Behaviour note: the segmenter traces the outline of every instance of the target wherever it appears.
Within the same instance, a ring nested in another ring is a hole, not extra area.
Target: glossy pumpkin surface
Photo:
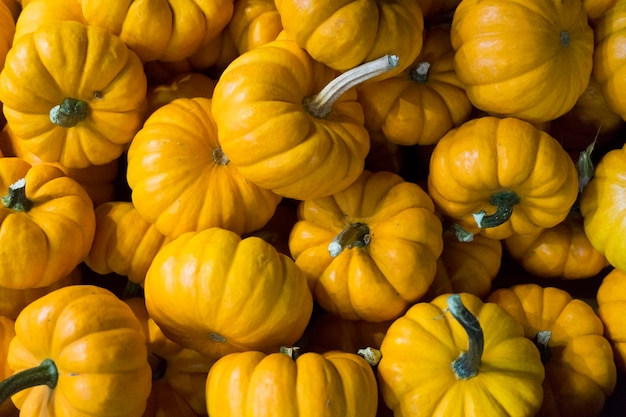
[[[214,357],[243,350],[271,350],[296,342],[303,333],[312,312],[312,297],[304,275],[291,259],[277,252],[272,245],[257,237],[240,238],[236,233],[220,228],[212,228],[197,232],[191,232],[184,234],[165,245],[157,254],[149,269],[144,282],[146,305],[150,315],[168,338],[183,346]]]
[[[15,22],[11,13],[8,7],[5,3],[0,2],[0,25],[0,71],[2,71],[4,64],[5,59],[8,52],[11,47],[15,30]]]
[[[10,368],[7,362],[9,345],[15,335],[14,320],[10,318],[0,315],[0,380],[3,380],[11,376],[14,372],[12,368]],[[0,415],[3,417],[18,417],[19,412],[11,400],[8,400],[0,404]]]
[[[613,392],[616,382],[616,369],[610,344],[603,334],[603,324],[591,307],[582,300],[574,299],[566,291],[553,287],[543,288],[535,284],[522,284],[509,288],[498,289],[487,298],[488,302],[497,303],[516,318],[523,326],[526,337],[530,340],[535,340],[541,352],[546,372],[543,404],[537,416],[566,416],[571,417],[598,416],[602,410],[607,397]],[[541,333],[545,334],[549,332],[546,340],[542,339]]]
[[[128,306],[108,290],[91,285],[72,285],[52,292],[29,304],[20,314],[15,322],[16,335],[9,348],[8,363],[16,372],[38,366],[46,359],[52,359],[59,375],[56,386],[52,389],[44,384],[18,392],[12,399],[23,415],[39,415],[84,417],[98,415],[140,417],[144,411],[151,386],[151,370],[147,360],[147,351],[138,320]]]
[[[4,249],[0,257],[0,286],[16,289],[48,286],[70,274],[88,253],[92,243],[95,230],[95,216],[92,202],[84,189],[75,181],[65,175],[57,168],[45,164],[32,166],[20,158],[12,157],[0,158],[0,187],[5,195],[0,210],[0,223],[2,227],[1,241]]]
[[[428,191],[440,212],[469,232],[480,233],[495,239],[504,239],[515,233],[524,234],[554,226],[564,220],[578,195],[578,175],[573,161],[554,138],[530,124],[515,118],[499,118],[487,116],[470,120],[459,127],[447,133],[437,144],[432,153],[428,178]]]
[[[250,351],[231,354],[219,359],[210,370],[206,386],[208,414],[225,417],[308,417],[319,416],[372,417],[376,416],[377,398],[377,390],[375,376],[369,364],[357,354],[338,351],[333,351],[322,354],[309,352],[301,354],[295,360],[283,353],[265,354],[261,352]]]
[[[235,2],[234,7],[233,15],[228,24],[227,29],[231,35],[239,53],[240,54],[276,39],[283,28],[280,15],[277,10],[273,0],[240,0]]]
[[[303,201],[298,210],[299,221],[295,224],[291,232],[289,242],[290,251],[298,266],[306,273],[309,284],[318,303],[326,310],[341,317],[354,320],[383,321],[398,317],[410,304],[424,295],[434,277],[437,259],[443,249],[441,222],[435,214],[431,198],[416,184],[404,181],[399,175],[383,171],[375,173],[366,171],[347,189],[331,196]],[[346,237],[353,231],[355,236],[342,242],[340,235]],[[333,253],[330,247],[340,244],[338,253]]]
[[[617,367],[620,372],[626,373],[626,324],[623,318],[623,313],[626,306],[626,274],[622,271],[618,269],[614,269],[606,275],[600,285],[597,292],[598,313],[604,325],[605,331],[605,335],[612,345],[614,353],[614,357]]]

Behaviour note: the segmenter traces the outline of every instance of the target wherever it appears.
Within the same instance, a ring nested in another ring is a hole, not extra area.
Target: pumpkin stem
[[[474,234],[468,231],[457,223],[447,223],[444,231],[447,231],[451,233],[456,237],[458,241],[466,243],[472,242],[474,238]]]
[[[12,396],[21,391],[30,388],[41,385],[47,385],[51,390],[56,387],[58,380],[58,370],[54,362],[50,359],[44,359],[40,365],[35,367],[18,372],[0,382],[0,404],[7,400]]]
[[[477,319],[463,304],[459,294],[452,294],[447,299],[448,309],[452,315],[467,333],[469,342],[468,350],[460,354],[459,357],[452,362],[451,367],[458,379],[468,379],[477,375],[481,364],[481,360],[484,348],[484,337],[482,329]]]
[[[65,98],[61,104],[55,106],[50,110],[49,117],[51,122],[61,127],[68,128],[73,127],[86,118],[88,110],[88,104],[83,101],[71,98]]]
[[[419,63],[411,72],[410,75],[411,80],[417,83],[425,83],[428,81],[428,77],[430,66],[429,62],[424,61]]]
[[[281,346],[279,350],[281,354],[282,353],[288,355],[291,359],[295,360],[299,357],[300,353],[300,347],[296,346],[290,347]]]
[[[357,354],[362,357],[367,361],[370,366],[374,367],[378,365],[382,357],[382,354],[380,350],[370,347],[365,347],[367,348],[358,349]]]
[[[568,31],[566,30],[562,30],[560,33],[560,42],[563,47],[568,47],[570,43],[570,35]]]
[[[212,156],[215,163],[219,165],[227,165],[230,161],[226,154],[224,153],[220,146],[213,148],[212,152]]]
[[[489,228],[498,226],[504,224],[512,215],[514,205],[520,202],[519,196],[514,191],[501,191],[493,194],[490,199],[490,203],[498,208],[496,210],[492,215],[486,215],[486,211],[482,210],[477,213],[473,213],[473,216],[479,228]]]
[[[579,157],[576,164],[578,173],[579,185],[579,193],[581,193],[593,176],[595,171],[591,156],[595,146],[597,138],[597,134],[596,137],[592,143],[588,145],[586,149],[580,152]]]
[[[5,207],[18,211],[23,212],[27,212],[33,207],[34,203],[26,197],[25,186],[26,188],[26,183],[24,178],[21,179],[10,185],[8,190],[8,194],[2,197],[1,200]]]
[[[355,247],[365,247],[370,243],[371,237],[368,225],[364,223],[352,223],[342,230],[331,242],[328,247],[328,251],[333,258],[339,255],[343,250]]]
[[[541,362],[545,364],[549,362],[552,356],[551,351],[549,344],[551,338],[552,332],[550,331],[539,331],[536,335],[533,341],[539,350],[540,354]]]
[[[399,57],[395,55],[385,55],[385,56],[363,64],[344,72],[329,83],[317,94],[311,97],[305,98],[303,104],[308,113],[318,118],[325,118],[330,112],[333,105],[340,96],[351,88],[361,83],[391,70],[397,67],[399,62]]]

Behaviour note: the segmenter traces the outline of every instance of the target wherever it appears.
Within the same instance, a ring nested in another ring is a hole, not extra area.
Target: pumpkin
[[[358,87],[358,100],[363,105],[365,116],[365,125],[369,131],[381,131],[387,140],[398,145],[428,145],[436,143],[445,133],[469,119],[472,107],[464,88],[455,73],[454,66],[454,51],[451,46],[449,28],[435,27],[425,31],[423,46],[419,55],[404,71],[392,77],[363,84]]]
[[[0,381],[1,381],[9,377],[13,374],[13,370],[8,365],[7,361],[9,345],[15,335],[14,320],[10,318],[0,315]],[[5,417],[18,417],[19,412],[11,400],[7,400],[3,403],[0,403],[0,416]]]
[[[13,46],[7,57],[5,68],[0,75],[0,99],[4,104],[4,114],[15,135],[23,140],[24,147],[45,162],[57,162],[68,168],[84,168],[90,165],[106,164],[119,157],[143,122],[146,110],[146,80],[141,63],[138,58],[117,36],[98,28],[71,21],[49,23],[38,29],[22,36]]]
[[[218,139],[218,132],[212,112],[212,99],[197,97],[192,99],[181,98],[163,106],[151,114],[133,140],[128,149],[126,178],[132,192],[132,201],[138,212],[161,233],[172,238],[186,232],[200,230],[212,227],[221,227],[241,234],[260,229],[272,216],[282,197],[270,191],[247,181],[230,161],[228,153],[223,150]]]
[[[14,21],[17,20],[22,8],[21,1],[17,0],[1,0],[0,2],[4,3],[11,12],[11,13],[13,17]]]
[[[0,315],[15,320],[21,311],[29,304],[42,296],[59,288],[71,285],[77,285],[83,283],[83,276],[82,265],[78,265],[70,274],[47,286],[21,289],[15,289],[4,287],[0,287]]]
[[[428,192],[440,212],[449,219],[471,233],[481,233],[493,239],[504,239],[514,234],[526,234],[556,225],[565,219],[578,196],[578,174],[573,161],[554,138],[530,124],[517,118],[499,118],[487,116],[471,120],[447,133],[436,145],[431,156],[428,180]]]
[[[0,223],[2,227],[0,238],[3,249],[0,258],[0,287],[19,289],[48,286],[68,275],[87,255],[91,246],[95,230],[95,217],[93,205],[85,190],[75,181],[65,175],[57,168],[44,164],[32,166],[20,158],[12,157],[0,158],[0,189],[6,190],[0,208]]]
[[[498,304],[517,319],[524,328],[525,336],[530,340],[534,340],[540,350],[546,373],[543,385],[544,399],[537,416],[542,417],[566,416],[570,417],[599,416],[609,395],[613,392],[616,382],[616,369],[610,344],[603,335],[603,324],[592,308],[582,300],[574,299],[564,290],[553,287],[543,288],[535,284],[520,284],[509,288],[501,288],[490,294],[486,301]]]
[[[562,222],[551,228],[541,230],[537,232],[523,235],[515,234],[505,240],[504,245],[509,255],[521,265],[524,270],[536,276],[546,278],[581,279],[593,277],[608,265],[606,258],[592,246],[584,230],[584,221],[580,214],[572,213]]]
[[[161,84],[149,87],[147,94],[148,108],[150,114],[159,108],[177,98],[187,98],[202,97],[211,98],[215,87],[216,81],[201,73],[197,72],[190,72],[177,75],[166,83]]]
[[[142,284],[152,261],[160,248],[170,240],[162,234],[150,223],[142,217],[131,202],[117,201],[110,201],[102,204],[95,208],[96,226],[93,242],[90,250],[84,262],[92,271],[102,275],[113,273],[126,277],[134,283]]]
[[[402,314],[409,305],[423,296],[434,278],[437,260],[443,247],[441,222],[435,214],[432,202],[424,190],[416,184],[405,181],[399,175],[384,171],[375,172],[363,171],[362,175],[348,188],[331,196],[303,201],[298,208],[298,221],[292,229],[289,240],[289,247],[296,264],[305,272],[316,301],[327,311],[340,317],[353,320],[384,321],[393,319]]]
[[[276,39],[278,35],[283,29],[280,15],[277,10],[273,0],[240,0],[235,2],[234,7],[233,15],[228,24],[227,28],[233,39],[239,53],[240,54]]]
[[[22,415],[73,416],[77,417],[98,416],[141,417],[151,388],[151,370],[147,358],[147,349],[140,331],[140,324],[130,308],[110,291],[93,285],[73,285],[58,289],[32,302],[20,313],[15,322],[15,334],[8,351],[8,364],[15,372],[11,379],[0,383],[0,402],[5,401],[9,394]]]
[[[266,354],[255,350],[230,354],[219,359],[210,370],[206,383],[207,406],[209,415],[225,417],[278,417],[331,416],[354,417],[375,417],[377,407],[377,388],[374,373],[367,361],[357,354],[338,351],[333,351],[322,354],[306,352],[293,359],[287,353],[276,353]]]
[[[479,234],[472,236],[470,241],[461,240],[450,228],[445,226],[443,236],[443,250],[437,262],[437,268],[435,277],[422,301],[429,301],[440,295],[448,293],[459,293],[464,292],[472,294],[481,298],[485,298],[491,290],[493,281],[499,273],[502,262],[502,244],[500,240],[492,239]]]
[[[593,76],[600,85],[601,90],[611,110],[626,120],[626,101],[622,93],[625,87],[624,80],[626,72],[626,61],[622,52],[624,48],[624,33],[626,26],[623,19],[626,12],[626,1],[616,0],[613,5],[609,8],[596,20],[594,28],[595,42],[593,58]]]
[[[588,15],[594,21],[599,18],[617,2],[617,0],[583,0],[583,4]]]
[[[538,351],[530,340],[526,339],[521,324],[501,307],[493,303],[484,303],[476,296],[465,293],[440,295],[430,302],[423,302],[413,305],[406,313],[391,324],[381,344],[382,358],[378,365],[379,386],[386,404],[393,410],[396,417],[451,417],[496,416],[526,417],[533,416],[542,404],[542,382],[544,378],[544,370]]]
[[[384,78],[398,73],[411,64],[422,48],[424,21],[422,12],[416,1],[404,0],[383,1],[373,0],[360,1],[348,0],[339,1],[333,0],[319,1],[303,5],[297,0],[276,0],[275,4],[279,14],[286,34],[309,53],[315,60],[323,63],[336,70],[345,71],[365,62],[371,61],[385,55],[392,54],[398,56],[400,61],[398,67],[378,77]]]
[[[624,192],[626,185],[623,173],[626,169],[626,147],[608,151],[596,166],[593,177],[583,190],[580,199],[580,211],[584,219],[584,231],[592,245],[599,253],[603,254],[611,265],[620,269],[626,269],[626,243],[622,237],[623,233],[626,232]]]
[[[23,8],[19,15],[19,17],[16,21],[16,30],[14,38],[14,43],[24,35],[35,31],[45,24],[52,22],[72,21],[87,24],[82,13],[78,0],[70,0],[60,3],[53,0],[30,0],[25,3],[22,1]]]
[[[455,66],[457,75],[466,88],[467,95],[475,106],[490,113],[537,122],[553,120],[571,109],[588,84],[593,66],[594,34],[588,23],[588,16],[581,0],[548,1],[532,0],[521,3],[515,0],[462,0],[456,8],[451,27],[451,40],[455,53]]]
[[[613,349],[615,362],[618,370],[626,374],[626,324],[623,319],[623,313],[626,306],[626,275],[622,270],[616,269],[612,269],[602,280],[598,288],[596,296],[598,307],[597,312],[603,323],[605,332],[604,334],[611,344]]]
[[[364,160],[369,150],[369,137],[364,125],[362,106],[356,101],[356,90],[351,87],[366,79],[394,68],[398,61],[393,57],[384,57],[337,76],[336,72],[316,61],[292,40],[280,39],[265,44],[241,55],[230,64],[218,80],[213,97],[213,113],[216,121],[219,141],[225,153],[245,178],[282,196],[300,200],[328,196],[347,187],[359,176],[364,166]]]
[[[3,68],[7,53],[11,47],[15,30],[15,22],[11,13],[8,7],[4,2],[0,2],[0,72]]]
[[[192,350],[183,348],[165,337],[162,332],[147,312],[143,298],[134,297],[125,300],[141,323],[141,332],[145,339],[148,352],[148,359],[152,367],[152,388],[143,417],[161,416],[194,417],[207,415],[205,387],[208,372],[214,361]]]
[[[312,297],[303,273],[290,258],[278,252],[272,245],[257,237],[242,238],[234,232],[215,227],[196,232],[188,232],[169,242],[158,252],[148,270],[144,283],[144,291],[147,310],[166,337],[182,346],[212,357],[216,357],[243,350],[273,351],[284,345],[291,345],[301,337],[312,313],[313,306]]]

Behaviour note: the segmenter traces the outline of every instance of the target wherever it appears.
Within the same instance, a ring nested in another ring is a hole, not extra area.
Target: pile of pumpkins
[[[0,0],[0,153],[0,416],[241,417],[600,416],[626,367],[626,147],[623,138],[626,115],[626,0],[319,0],[188,0],[184,1]],[[573,297],[561,283],[602,278],[591,301]],[[507,286],[503,260],[508,256],[530,280]],[[119,292],[106,278],[121,277],[127,285]],[[539,286],[531,277],[551,278],[555,285]]]

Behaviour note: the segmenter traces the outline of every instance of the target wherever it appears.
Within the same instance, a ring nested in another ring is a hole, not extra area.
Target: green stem
[[[447,299],[448,309],[452,315],[467,333],[469,342],[468,350],[460,354],[459,357],[452,362],[451,366],[456,376],[460,379],[468,379],[477,375],[481,364],[481,360],[484,348],[484,337],[483,332],[478,320],[463,304],[459,294],[452,294]]]
[[[87,117],[88,109],[88,104],[83,101],[71,98],[65,98],[61,104],[55,106],[50,110],[49,117],[51,122],[61,127],[68,128],[72,127],[76,125]]]
[[[300,347],[296,346],[291,347],[281,346],[279,350],[280,353],[285,354],[291,358],[291,359],[295,360],[299,357],[300,353]]]
[[[428,82],[428,76],[430,67],[430,63],[426,61],[420,63],[410,72],[410,77],[412,81],[422,84]]]
[[[41,385],[47,385],[51,390],[56,387],[58,380],[58,370],[54,362],[50,359],[45,359],[39,366],[18,372],[0,382],[0,404],[7,400],[12,396],[21,391],[29,388]]]
[[[501,191],[493,194],[490,199],[490,203],[498,208],[496,210],[493,214],[489,215],[483,210],[473,214],[473,216],[479,228],[489,228],[501,225],[508,221],[513,212],[513,207],[520,202],[519,196],[514,191]]]
[[[354,247],[364,247],[368,245],[371,239],[369,227],[363,223],[352,223],[340,232],[332,241],[329,245],[328,248],[330,254],[333,258],[337,256],[346,249],[350,249]]]
[[[551,331],[539,331],[536,335],[533,341],[539,350],[541,360],[544,364],[549,362],[551,358],[551,350],[549,344],[551,337]]]
[[[367,361],[370,366],[375,367],[378,365],[382,357],[382,354],[380,350],[371,347],[362,348],[357,350],[357,354],[362,357]]]
[[[303,104],[308,113],[318,118],[325,118],[330,112],[333,105],[340,96],[351,88],[361,83],[391,70],[397,67],[399,62],[399,57],[392,55],[385,55],[385,56],[363,64],[344,72],[329,83],[317,94],[311,97],[305,98]]]
[[[2,197],[1,200],[5,207],[18,211],[23,212],[28,212],[33,207],[34,203],[26,197],[26,190],[25,192],[26,184],[25,179],[21,177],[21,179],[10,185],[8,190],[8,194]]]
[[[447,231],[451,233],[456,237],[458,241],[466,243],[472,242],[474,238],[474,234],[468,231],[458,224],[456,223],[447,223],[444,231]]]

